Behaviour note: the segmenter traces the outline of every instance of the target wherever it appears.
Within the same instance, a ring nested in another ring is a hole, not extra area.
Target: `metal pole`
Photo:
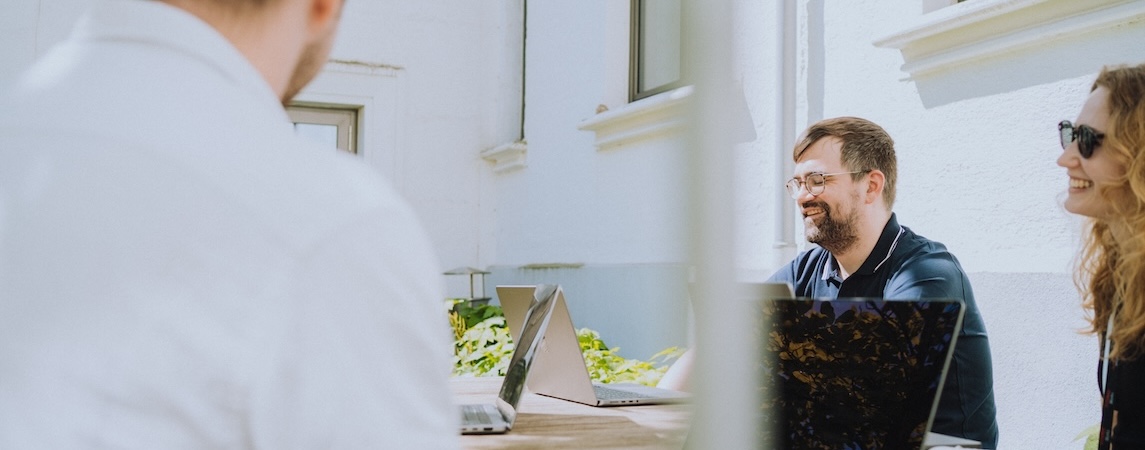
[[[696,401],[688,447],[694,449],[750,449],[758,446],[758,411],[762,401],[755,367],[760,355],[752,327],[753,305],[737,292],[734,265],[735,254],[734,229],[734,120],[728,107],[740,93],[733,92],[734,69],[732,63],[733,2],[684,0],[684,73],[695,86],[687,147],[690,157],[690,178],[691,256],[696,269],[696,360],[693,383]]]

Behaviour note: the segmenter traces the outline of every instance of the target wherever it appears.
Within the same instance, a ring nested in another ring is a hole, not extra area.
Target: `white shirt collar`
[[[78,22],[72,37],[90,40],[127,41],[155,44],[170,48],[200,60],[217,71],[251,95],[253,100],[259,103],[282,119],[284,123],[290,123],[280,100],[263,76],[235,46],[211,26],[197,17],[181,9],[154,0],[101,0]]]
[[[822,270],[821,280],[825,281],[831,278],[835,271],[835,257],[828,252],[828,259],[827,257]]]

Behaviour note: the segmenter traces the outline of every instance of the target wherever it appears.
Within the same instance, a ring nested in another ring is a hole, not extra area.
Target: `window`
[[[927,13],[933,11],[949,6],[967,1],[968,0],[923,0],[923,13]]]
[[[630,41],[631,45],[629,71],[629,99],[633,101],[673,89],[681,86],[681,0],[632,0]]]
[[[286,111],[294,125],[295,132],[299,135],[336,149],[357,154],[357,134],[358,112],[357,108],[303,104],[289,106]]]

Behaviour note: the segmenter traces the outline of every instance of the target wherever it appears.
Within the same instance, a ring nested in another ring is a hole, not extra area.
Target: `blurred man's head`
[[[890,213],[894,201],[897,166],[892,139],[881,127],[867,120],[854,117],[840,117],[816,122],[804,132],[793,151],[793,159],[796,163],[794,175],[787,183],[787,188],[799,206],[804,218],[806,240],[835,253],[846,252],[861,240],[863,231],[878,233]],[[876,228],[862,226],[866,219],[877,222]]]
[[[345,0],[159,0],[195,15],[221,33],[255,66],[285,105],[319,73],[330,53]]]

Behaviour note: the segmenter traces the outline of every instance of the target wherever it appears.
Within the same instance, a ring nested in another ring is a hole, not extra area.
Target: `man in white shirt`
[[[457,412],[448,387],[450,349],[438,263],[412,211],[376,173],[351,156],[307,144],[295,136],[282,106],[318,72],[328,55],[344,0],[100,0],[67,40],[46,54],[0,101],[0,448],[456,448]]]

